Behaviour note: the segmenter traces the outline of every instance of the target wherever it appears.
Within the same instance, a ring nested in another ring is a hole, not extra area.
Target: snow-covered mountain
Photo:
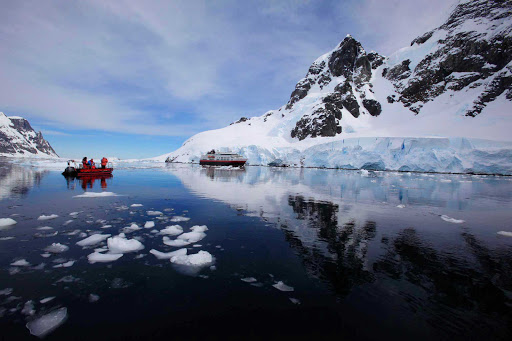
[[[249,158],[248,164],[266,164],[277,159],[291,165],[403,170],[494,173],[498,171],[512,175],[512,114],[512,1],[493,1],[476,0],[460,2],[442,25],[413,40],[410,46],[401,49],[386,58],[375,52],[367,53],[361,44],[351,36],[347,36],[336,48],[315,60],[304,78],[298,82],[287,104],[260,117],[243,118],[227,127],[200,133],[190,138],[178,150],[157,158],[171,162],[198,162],[200,155],[211,149],[235,151]]]
[[[46,156],[56,157],[58,156],[51,146],[43,137],[41,132],[35,132],[27,120],[21,117],[12,116],[8,117],[0,111],[0,156]]]

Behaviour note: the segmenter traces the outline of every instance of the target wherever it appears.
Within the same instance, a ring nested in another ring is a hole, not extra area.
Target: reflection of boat
[[[75,162],[74,160],[68,160],[68,165],[62,174],[65,176],[81,177],[88,176],[98,176],[111,175],[113,171],[113,167],[111,163],[107,163],[106,168],[100,167],[102,168],[90,167],[84,167],[83,164]]]
[[[232,153],[216,153],[215,150],[212,150],[206,154],[201,156],[200,165],[211,166],[233,166],[242,167],[246,164],[247,159],[238,154]]]
[[[88,189],[93,189],[96,180],[99,180],[102,189],[107,189],[107,179],[111,179],[113,177],[110,173],[105,175],[83,175],[79,177],[67,175],[66,177],[68,189],[75,190],[75,179],[79,180],[80,187],[85,190]]]

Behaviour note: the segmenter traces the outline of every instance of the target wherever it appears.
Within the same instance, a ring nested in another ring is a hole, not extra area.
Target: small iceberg
[[[0,218],[0,230],[2,227],[6,227],[11,226],[17,224],[17,223],[14,219],[10,218]]]
[[[151,249],[149,252],[154,255],[157,259],[170,259],[175,256],[182,256],[187,255],[187,250],[186,248],[182,248],[175,251],[166,253],[155,250],[156,249]]]
[[[294,288],[285,284],[282,281],[278,281],[277,283],[273,285],[273,287],[281,291],[285,292],[289,292],[294,291]]]
[[[44,249],[44,251],[51,253],[61,253],[65,252],[69,250],[69,247],[65,245],[58,243],[52,243],[52,244]]]
[[[49,334],[65,322],[67,318],[67,307],[62,307],[38,318],[27,323],[26,326],[29,330],[31,334],[36,336],[42,338]]]
[[[58,217],[60,217],[56,214],[52,214],[50,215],[42,215],[37,218],[37,220],[43,221],[44,220],[49,220],[54,219]]]
[[[144,249],[144,245],[139,241],[135,239],[127,239],[124,233],[121,233],[120,235],[108,238],[107,243],[109,249],[111,253],[115,254],[119,254],[139,251]]]
[[[256,281],[258,280],[253,277],[247,277],[245,278],[241,278],[241,281],[243,281],[247,283],[251,283],[258,282]]]
[[[183,222],[188,221],[191,219],[188,217],[179,216],[175,216],[170,219],[171,222]]]
[[[109,253],[105,254],[97,252],[88,255],[88,262],[92,264],[98,262],[102,263],[115,261],[123,256],[123,254],[115,254]]]
[[[140,204],[134,204],[130,205],[130,207],[141,207],[144,205]]]
[[[147,211],[147,213],[146,211],[147,215],[152,216],[157,216],[162,215],[164,214],[160,211]]]
[[[508,237],[512,237],[512,232],[506,231],[500,231],[496,233],[499,235],[500,235]]]
[[[82,247],[95,245],[103,241],[111,236],[111,234],[94,234],[80,241],[76,242],[77,245],[82,246]]]
[[[183,233],[183,228],[179,225],[171,225],[173,226],[168,226],[161,230],[160,230],[159,234],[163,235],[167,235],[174,236],[179,235]]]
[[[78,195],[72,197],[75,198],[90,198],[107,197],[111,197],[118,196],[118,194],[111,192],[85,192],[85,193]]]
[[[21,260],[18,260],[10,264],[12,266],[20,266],[24,267],[26,266],[30,266],[30,263],[24,259],[19,259]]]
[[[148,228],[153,228],[155,225],[154,221],[147,221],[144,226],[144,228],[150,229]]]
[[[208,265],[213,262],[213,256],[209,252],[205,251],[199,251],[198,253],[189,255],[180,255],[170,258],[171,263],[187,266],[196,267],[200,267]]]
[[[441,215],[441,219],[447,222],[453,223],[456,224],[460,224],[465,222],[464,220],[460,220],[458,219],[452,218],[446,215]]]

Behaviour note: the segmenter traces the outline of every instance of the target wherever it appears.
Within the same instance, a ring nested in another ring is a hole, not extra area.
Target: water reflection
[[[89,189],[95,189],[95,183],[97,189],[99,182],[99,187],[103,190],[107,189],[108,184],[111,180],[113,176],[111,175],[95,175],[97,176],[75,177],[69,176],[65,176],[66,181],[68,190],[74,190],[77,184],[85,191]]]
[[[0,200],[8,198],[21,198],[27,195],[32,187],[39,186],[43,177],[45,176],[46,172],[37,171],[5,162],[0,164]]]

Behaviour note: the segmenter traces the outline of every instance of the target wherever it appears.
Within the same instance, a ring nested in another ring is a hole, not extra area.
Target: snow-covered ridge
[[[41,132],[35,132],[26,119],[16,116],[7,117],[4,113],[0,112],[0,156],[23,156],[56,157],[58,156],[51,146],[43,137]]]
[[[248,158],[248,165],[265,165],[279,158],[289,165],[310,167],[371,168],[375,169],[512,174],[511,160],[512,143],[495,141],[512,141],[510,130],[512,126],[512,37],[512,1],[501,2],[476,0],[460,2],[443,25],[413,40],[411,44],[386,58],[374,52],[368,54],[359,42],[349,35],[336,47],[313,62],[304,78],[298,82],[287,104],[260,117],[244,118],[225,128],[202,132],[190,138],[177,150],[154,159],[160,161],[197,163],[201,155],[212,149],[237,152]]]

